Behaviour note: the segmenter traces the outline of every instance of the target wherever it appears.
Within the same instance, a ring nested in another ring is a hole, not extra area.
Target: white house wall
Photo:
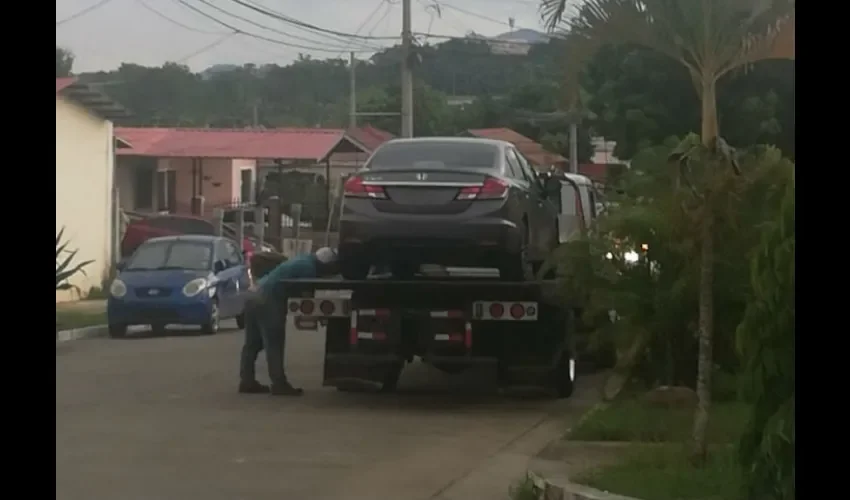
[[[65,237],[70,241],[69,248],[78,249],[77,262],[93,260],[86,268],[86,275],[79,274],[71,280],[85,294],[93,286],[101,286],[111,264],[112,192],[114,165],[114,151],[112,123],[90,113],[82,107],[61,97],[56,98],[56,232],[65,227]],[[77,298],[75,293],[57,292],[57,301]]]

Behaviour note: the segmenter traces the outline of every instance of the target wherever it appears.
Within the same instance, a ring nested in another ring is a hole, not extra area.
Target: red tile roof
[[[63,90],[73,84],[77,81],[77,77],[63,77],[59,78],[56,78],[56,91],[57,95]]]
[[[370,125],[367,125],[350,129],[347,132],[349,136],[367,148],[371,152],[388,140],[395,138],[395,135],[389,132],[377,128]]]
[[[115,151],[120,155],[159,157],[226,158],[300,160],[319,161],[324,159],[342,143],[348,145],[350,150],[355,151],[359,148],[348,140],[341,129],[284,128],[259,130],[241,129],[140,128],[116,128],[115,134],[129,143],[133,147]]]
[[[602,164],[588,163],[590,164],[578,164],[578,173],[587,177],[594,181],[604,183],[607,178],[607,169],[608,165]]]
[[[489,129],[468,129],[467,133],[475,137],[492,139],[505,141],[514,144],[521,153],[531,162],[537,166],[542,167],[548,167],[551,165],[566,165],[567,159],[558,154],[549,152],[543,148],[543,146],[529,138],[524,136],[513,130],[508,128],[491,128]]]

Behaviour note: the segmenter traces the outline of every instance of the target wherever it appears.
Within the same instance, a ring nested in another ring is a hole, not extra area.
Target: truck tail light
[[[500,199],[506,197],[508,192],[508,185],[505,181],[492,177],[487,177],[481,186],[470,186],[461,188],[455,200],[463,201],[493,199]]]
[[[510,311],[510,315],[515,319],[521,319],[525,314],[525,308],[522,304],[516,303],[511,306]]]
[[[363,198],[380,199],[386,199],[388,198],[383,187],[369,184],[365,184],[362,178],[358,176],[352,176],[344,183],[344,196],[349,197]]]
[[[335,306],[333,302],[326,300],[320,304],[320,310],[322,314],[328,316],[332,315],[335,311]]]
[[[307,315],[312,314],[315,309],[315,303],[311,300],[302,300],[300,304],[300,310],[302,314]]]
[[[504,315],[505,309],[503,305],[499,303],[492,303],[489,310],[491,316],[496,319],[500,318]]]

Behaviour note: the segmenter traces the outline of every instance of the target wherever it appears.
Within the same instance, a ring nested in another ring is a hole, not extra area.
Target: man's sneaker
[[[270,388],[256,381],[251,382],[240,382],[238,390],[239,393],[248,394],[266,394],[270,392]]]
[[[303,389],[294,387],[288,382],[282,382],[284,383],[274,384],[271,387],[271,395],[290,396],[301,396],[303,393]]]

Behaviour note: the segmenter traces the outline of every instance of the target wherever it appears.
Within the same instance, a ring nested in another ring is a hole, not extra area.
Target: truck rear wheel
[[[568,398],[573,394],[575,386],[576,370],[576,362],[574,357],[570,352],[565,352],[561,357],[558,364],[553,370],[552,375],[554,388],[559,398]]]
[[[401,363],[397,363],[390,367],[386,373],[382,382],[381,392],[387,393],[388,392],[394,392],[397,388],[398,383],[404,364],[402,361]]]

